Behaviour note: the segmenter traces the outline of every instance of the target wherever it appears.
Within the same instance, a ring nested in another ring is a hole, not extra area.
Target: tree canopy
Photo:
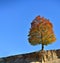
[[[38,16],[32,21],[30,30],[28,36],[28,40],[31,45],[35,45],[40,44],[47,45],[53,43],[56,39],[56,38],[53,31],[53,26],[51,22],[47,19],[43,17]]]

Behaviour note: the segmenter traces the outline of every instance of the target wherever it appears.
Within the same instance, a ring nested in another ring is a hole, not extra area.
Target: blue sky
[[[42,16],[43,16],[51,21],[54,27],[53,26],[54,32],[55,34],[57,39],[55,43],[54,41],[54,43],[47,46],[45,46],[45,50],[55,49],[59,49],[60,47],[60,37],[59,39],[60,33],[60,1],[58,0],[5,0],[7,1],[3,0],[2,1],[0,0],[0,57],[4,57],[12,55],[23,54],[27,53],[41,50],[41,45],[38,45],[34,46],[30,45],[27,39],[28,39],[28,35],[27,37],[29,30],[30,26],[31,26],[30,24],[35,17],[39,15]]]

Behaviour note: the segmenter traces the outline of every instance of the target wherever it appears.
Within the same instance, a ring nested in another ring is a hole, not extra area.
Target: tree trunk
[[[44,50],[44,45],[42,43],[42,50]]]

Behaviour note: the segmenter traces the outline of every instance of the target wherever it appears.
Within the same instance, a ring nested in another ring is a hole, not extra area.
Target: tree
[[[43,17],[38,16],[32,21],[30,30],[28,36],[28,40],[32,46],[33,45],[42,44],[42,51],[44,49],[44,45],[47,45],[53,43],[56,39],[56,38],[53,31],[53,26],[51,22],[47,19]]]

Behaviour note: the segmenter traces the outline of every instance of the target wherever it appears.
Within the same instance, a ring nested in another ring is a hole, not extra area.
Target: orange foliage
[[[46,45],[51,43],[55,41],[56,40],[53,30],[53,26],[51,22],[47,19],[43,17],[37,16],[33,21],[31,24],[31,28],[29,34],[29,39],[28,39],[31,44],[34,45],[38,44],[42,44]]]
[[[36,19],[39,20],[40,20],[40,16],[37,16]]]

